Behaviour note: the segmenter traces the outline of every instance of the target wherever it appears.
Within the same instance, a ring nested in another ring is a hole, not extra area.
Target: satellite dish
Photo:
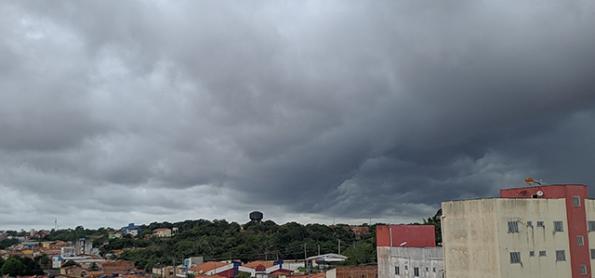
[[[540,190],[536,192],[536,195],[539,197],[543,197],[544,196],[544,192]]]

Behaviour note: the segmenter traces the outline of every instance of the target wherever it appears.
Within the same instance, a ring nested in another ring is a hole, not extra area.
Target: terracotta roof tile
[[[198,274],[201,274],[215,269],[226,265],[229,263],[224,262],[210,261],[191,267],[191,269],[192,271]]]

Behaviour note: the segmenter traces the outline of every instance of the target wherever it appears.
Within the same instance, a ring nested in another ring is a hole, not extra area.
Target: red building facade
[[[565,184],[561,185],[551,185],[504,189],[500,190],[500,198],[532,198],[555,199],[565,199],[568,228],[568,234],[570,246],[569,249],[572,274],[572,278],[587,277],[591,277],[591,269],[588,232],[587,225],[587,219],[585,205],[585,201],[588,197],[588,186],[581,184]]]
[[[436,247],[435,228],[433,225],[409,225],[399,224],[397,225],[377,225],[376,230],[377,246],[380,247]]]

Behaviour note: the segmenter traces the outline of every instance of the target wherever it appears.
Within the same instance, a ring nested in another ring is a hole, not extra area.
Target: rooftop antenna
[[[57,217],[55,217],[54,222],[54,230],[57,231],[58,229],[58,222]]]
[[[542,179],[536,179],[532,177],[528,177],[524,179],[524,182],[529,186],[540,185],[544,184],[543,183]]]

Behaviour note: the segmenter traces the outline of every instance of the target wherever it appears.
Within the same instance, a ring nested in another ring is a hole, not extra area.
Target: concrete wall
[[[415,247],[377,247],[378,277],[383,278],[393,277],[398,278],[411,278],[415,277],[426,278],[442,278],[444,272],[443,255],[443,251],[441,247],[414,248]],[[419,276],[414,276],[414,269],[419,268]],[[399,276],[395,274],[395,267],[399,267],[400,272]]]
[[[325,277],[328,278],[337,278],[337,273],[336,269],[330,269],[332,270],[328,270],[325,274]]]
[[[477,200],[446,202],[442,204],[442,235],[444,252],[445,256],[444,259],[446,276],[455,278],[478,277],[492,278],[501,277],[499,252],[495,252],[498,248],[496,229],[496,199],[486,199],[484,200]]]
[[[565,199],[481,199],[474,200],[446,202],[442,204],[443,213],[442,228],[445,253],[445,267],[447,277],[466,278],[477,278],[481,277],[490,278],[500,277],[513,278],[527,278],[534,277],[549,278],[571,277],[570,258]],[[521,264],[510,264],[510,252],[521,252]],[[518,221],[519,233],[508,233],[508,221]],[[556,262],[556,250],[565,250],[566,261]],[[554,232],[554,221],[562,221],[564,226],[564,232]],[[537,221],[543,221],[545,228],[537,227]],[[539,251],[547,251],[545,256],[539,257]],[[528,225],[528,221],[532,221],[532,227]],[[530,256],[530,251],[534,251],[534,256]]]

